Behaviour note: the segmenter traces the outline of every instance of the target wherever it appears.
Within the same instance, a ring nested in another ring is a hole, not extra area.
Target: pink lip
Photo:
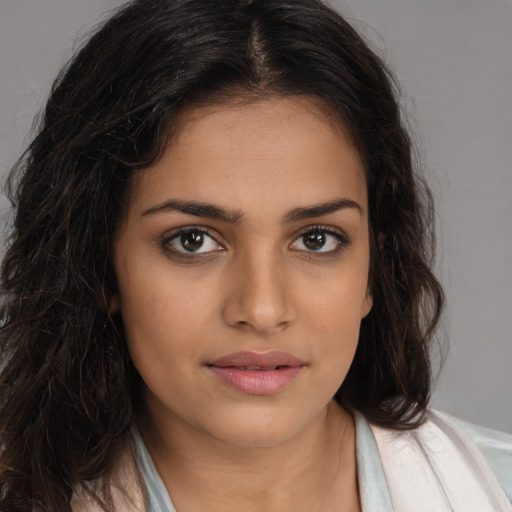
[[[207,364],[207,368],[218,378],[232,387],[247,394],[254,395],[270,395],[276,393],[299,375],[305,364],[301,359],[280,351],[271,351],[263,353],[245,351],[230,354]]]

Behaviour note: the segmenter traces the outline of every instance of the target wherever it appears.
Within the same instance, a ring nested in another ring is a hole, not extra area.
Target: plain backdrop
[[[403,100],[410,124],[416,132],[427,177],[436,197],[439,247],[437,269],[446,291],[448,304],[441,336],[449,340],[450,350],[434,395],[434,405],[473,422],[512,432],[512,198],[512,0],[334,0],[330,3],[354,23],[391,67],[402,86]],[[0,174],[4,176],[26,145],[33,119],[42,106],[55,75],[70,56],[76,40],[105,17],[105,12],[123,3],[118,0],[0,0]],[[0,204],[3,231],[7,222],[7,202],[3,197]]]

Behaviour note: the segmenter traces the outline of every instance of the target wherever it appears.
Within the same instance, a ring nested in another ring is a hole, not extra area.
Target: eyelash
[[[344,234],[340,231],[336,230],[329,226],[319,225],[312,225],[302,229],[293,240],[290,246],[297,242],[308,233],[320,232],[328,236],[334,237],[337,241],[337,247],[328,251],[301,250],[297,251],[302,255],[309,258],[324,258],[335,257],[351,244],[351,240]],[[221,248],[222,246],[216,239],[216,238],[208,228],[196,226],[186,226],[173,231],[163,238],[160,244],[162,248],[171,258],[186,261],[197,261],[212,254],[212,251],[200,253],[189,252],[189,253],[176,250],[169,244],[174,240],[184,234],[195,232],[207,236],[215,241]]]
[[[203,258],[213,253],[210,252],[203,253],[183,252],[179,251],[173,248],[170,243],[184,234],[195,232],[205,235],[213,239],[220,246],[215,237],[208,228],[193,226],[186,226],[172,231],[171,233],[164,237],[160,244],[165,252],[172,258],[187,261],[193,260],[198,261],[198,259]]]
[[[341,231],[325,225],[312,225],[302,229],[294,239],[293,244],[309,233],[313,233],[316,231],[332,237],[336,239],[337,243],[336,247],[332,250],[320,252],[312,250],[308,251],[304,250],[300,250],[301,255],[310,258],[333,258],[339,255],[347,247],[351,244],[351,240]]]

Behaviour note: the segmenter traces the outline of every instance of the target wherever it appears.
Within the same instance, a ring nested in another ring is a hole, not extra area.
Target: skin
[[[119,289],[110,306],[122,313],[130,355],[145,383],[145,408],[138,421],[143,438],[178,511],[232,511],[360,510],[357,487],[354,418],[331,399],[345,378],[355,353],[360,323],[372,306],[368,292],[369,248],[367,191],[362,159],[341,125],[329,120],[312,99],[291,97],[190,109],[182,113],[178,128],[160,160],[134,178],[123,224],[115,242],[114,261]],[[305,361],[300,374],[276,393],[263,396],[243,393],[215,377],[205,364],[242,349],[262,353],[272,350],[284,351]],[[232,213],[230,221],[161,207],[168,200],[211,203]],[[175,230],[186,227],[209,230],[198,253],[187,252]],[[349,200],[351,206],[306,218],[287,218],[296,209],[341,200]],[[303,233],[317,230],[326,244],[316,251],[305,244]]]

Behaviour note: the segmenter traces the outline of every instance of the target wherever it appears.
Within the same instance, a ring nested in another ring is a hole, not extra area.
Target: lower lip
[[[299,366],[295,367],[285,367],[274,370],[246,370],[234,367],[225,367],[209,366],[208,369],[217,377],[239,391],[251,395],[271,395],[276,393],[297,377],[303,367]]]

